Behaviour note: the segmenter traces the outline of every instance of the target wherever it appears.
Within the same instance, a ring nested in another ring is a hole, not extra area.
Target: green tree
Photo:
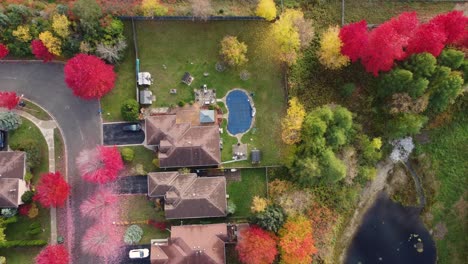
[[[408,70],[398,68],[391,71],[390,73],[384,74],[380,80],[380,84],[377,93],[381,98],[386,97],[391,95],[395,93],[406,92],[413,98],[423,95],[427,88],[429,84],[429,80],[425,78],[415,78],[412,72]]]
[[[269,21],[271,21],[275,19],[277,10],[276,9],[275,2],[272,0],[259,0],[255,13],[256,15],[264,18]]]
[[[450,68],[453,70],[459,69],[463,62],[465,57],[464,52],[453,49],[444,49],[438,58],[439,65],[445,66]]]
[[[139,117],[140,110],[140,106],[138,102],[134,99],[128,99],[124,101],[121,107],[121,114],[123,119],[127,121],[137,121]]]
[[[367,135],[360,135],[359,137],[358,135],[358,140],[362,157],[366,164],[374,164],[381,159],[382,155],[381,148],[382,144],[382,140],[378,137],[379,138],[373,138],[371,141]]]
[[[400,138],[404,137],[408,135],[414,135],[419,133],[422,128],[427,122],[428,118],[422,115],[415,114],[409,113],[404,113],[389,121],[387,127],[387,132],[391,138]]]
[[[132,162],[134,158],[135,154],[133,149],[126,147],[122,149],[121,152],[122,159],[126,162]]]
[[[22,121],[20,117],[16,113],[8,111],[9,112],[0,112],[0,130],[7,131],[9,131],[17,129],[22,123]]]
[[[35,194],[34,192],[29,190],[30,191],[26,191],[21,197],[22,202],[25,202],[23,203],[28,204],[32,202],[33,201],[33,197]]]
[[[344,162],[337,158],[331,149],[327,149],[323,154],[321,159],[322,167],[323,167],[322,172],[322,176],[327,183],[335,183],[343,179],[346,175],[346,167],[344,163]]]
[[[442,75],[434,81],[433,87],[433,91],[429,100],[428,109],[436,113],[442,112],[446,110],[449,105],[454,101],[456,97],[462,93],[464,80],[462,78],[459,74],[455,72],[451,72],[448,76]]]
[[[102,16],[102,11],[99,5],[96,0],[78,0],[74,2],[72,10],[75,15],[79,18],[80,23],[80,27],[87,36],[84,37],[90,40],[95,41],[94,37],[97,37],[98,33],[100,29],[99,24],[99,20]]]
[[[247,50],[247,45],[243,42],[238,41],[237,37],[233,36],[225,36],[221,42],[221,47],[220,54],[223,59],[228,65],[233,66],[239,66],[245,64],[248,60],[246,56]]]
[[[280,207],[274,206],[268,206],[265,210],[255,215],[251,220],[252,223],[257,225],[266,230],[271,231],[277,233],[284,223],[286,218],[283,211]]]
[[[407,60],[403,63],[403,67],[408,70],[412,72],[415,76],[422,77],[430,77],[433,73],[435,69],[436,65],[436,59],[432,54],[428,53],[421,53],[417,54],[414,54]]]

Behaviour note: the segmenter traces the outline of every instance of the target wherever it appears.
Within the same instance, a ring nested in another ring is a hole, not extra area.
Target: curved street
[[[79,204],[93,191],[94,186],[81,180],[75,165],[75,160],[80,151],[85,148],[90,148],[102,142],[101,135],[101,120],[98,113],[99,105],[98,100],[85,101],[74,96],[65,84],[63,70],[64,65],[60,63],[24,62],[15,62],[1,61],[0,66],[0,90],[14,91],[37,103],[48,111],[56,120],[62,130],[67,153],[68,181],[72,187],[71,195],[73,199],[69,199],[69,208],[70,216],[58,220],[67,222],[69,245],[73,263],[100,263],[95,257],[83,254],[80,249],[80,241],[85,231],[92,223],[87,219],[82,219],[79,210]]]

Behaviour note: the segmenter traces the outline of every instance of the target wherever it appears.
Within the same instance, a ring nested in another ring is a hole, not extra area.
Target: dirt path
[[[347,226],[341,237],[339,245],[343,245],[343,251],[340,255],[339,262],[343,264],[346,254],[346,250],[351,242],[362,221],[363,216],[367,211],[374,203],[377,197],[377,194],[385,188],[389,171],[394,168],[394,164],[389,158],[383,162],[380,162],[377,166],[377,174],[375,179],[367,186],[362,191],[360,196],[360,200],[351,220]]]

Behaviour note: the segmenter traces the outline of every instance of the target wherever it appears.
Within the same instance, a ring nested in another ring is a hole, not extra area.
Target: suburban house
[[[213,167],[218,166],[221,162],[219,126],[216,124],[207,125],[201,124],[198,113],[189,117],[195,116],[192,121],[182,118],[184,114],[173,114],[159,115],[147,117],[145,124],[146,140],[146,144],[150,146],[157,146],[158,150],[159,167],[164,168],[197,167]],[[210,118],[210,115],[206,118]]]
[[[179,264],[183,263],[192,264],[226,264],[225,249],[225,243],[236,243],[237,237],[238,229],[246,228],[249,224],[233,225],[222,223],[220,224],[194,225],[172,226],[170,239],[159,239],[151,240],[151,247],[150,258],[151,264]]]
[[[188,173],[182,174],[176,171],[172,172],[154,172],[148,174],[148,196],[155,198],[164,198],[164,202],[165,218],[170,219],[197,218],[220,217],[225,217],[227,214],[226,181],[225,177],[199,177],[194,173]]]
[[[26,155],[24,152],[14,151],[2,151],[0,154],[0,208],[15,208],[22,204],[21,197],[28,189],[27,185],[24,179],[26,172]]]

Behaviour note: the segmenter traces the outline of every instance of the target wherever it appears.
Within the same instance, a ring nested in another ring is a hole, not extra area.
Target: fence
[[[255,16],[210,16],[206,18],[190,16],[155,16],[151,17],[139,16],[119,16],[118,18],[122,20],[149,21],[237,21],[264,21],[265,19],[261,17]]]

